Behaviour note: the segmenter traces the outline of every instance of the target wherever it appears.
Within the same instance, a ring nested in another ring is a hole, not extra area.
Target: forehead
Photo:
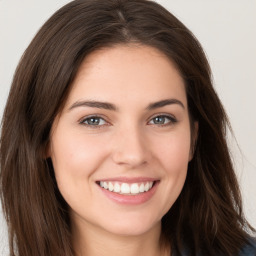
[[[104,48],[96,51],[88,55],[84,60],[80,67],[73,83],[71,91],[68,100],[68,104],[85,97],[89,99],[105,101],[114,101],[121,104],[125,101],[134,103],[138,101],[142,103],[150,100],[155,102],[164,98],[170,98],[175,97],[183,101],[186,106],[186,95],[184,82],[180,74],[172,61],[160,51],[152,47],[141,45],[118,45],[110,48]]]

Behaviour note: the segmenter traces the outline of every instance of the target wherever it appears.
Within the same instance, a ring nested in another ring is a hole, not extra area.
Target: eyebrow
[[[68,109],[71,110],[78,107],[87,107],[103,109],[117,111],[117,107],[116,106],[112,104],[107,102],[103,102],[91,100],[87,101],[78,101],[71,105],[72,106]]]
[[[168,105],[177,104],[180,106],[184,109],[185,109],[185,108],[184,104],[180,101],[176,99],[166,99],[164,100],[163,100],[149,104],[147,108],[147,110],[152,110],[158,108],[160,108]]]
[[[103,109],[115,111],[118,111],[118,109],[114,104],[106,102],[95,101],[93,100],[90,100],[86,101],[78,101],[71,105],[72,106],[68,109],[71,110],[78,107],[87,107]],[[146,110],[152,110],[166,106],[176,104],[180,106],[184,109],[186,109],[185,108],[184,104],[180,101],[176,99],[167,99],[152,103],[150,103],[146,108]]]

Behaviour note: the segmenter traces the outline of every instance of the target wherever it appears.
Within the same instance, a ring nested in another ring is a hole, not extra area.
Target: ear
[[[43,151],[43,159],[47,159],[51,157],[51,150],[50,141],[48,141],[46,146]]]
[[[44,147],[43,156],[44,159],[47,159],[52,157],[52,136],[56,128],[58,120],[59,120],[59,117],[56,117],[54,121],[50,130],[49,136],[47,142],[46,141],[46,146]]]
[[[197,121],[195,121],[191,126],[191,142],[190,151],[189,160],[190,162],[193,158],[197,143],[198,134],[199,130],[199,125]]]

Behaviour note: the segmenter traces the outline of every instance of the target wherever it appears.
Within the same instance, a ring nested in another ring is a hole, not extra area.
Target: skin
[[[188,163],[192,157],[190,146],[191,132],[184,82],[174,65],[170,60],[156,49],[146,46],[134,45],[121,45],[96,51],[87,56],[79,70],[64,108],[55,120],[52,130],[50,141],[49,155],[52,159],[59,190],[70,207],[70,212],[74,245],[78,255],[160,255],[170,254],[169,248],[163,252],[159,242],[161,230],[161,219],[171,207],[179,195],[185,182]],[[144,203],[136,205],[122,205],[107,198],[95,181],[114,178],[114,177],[150,177],[159,181],[154,195]],[[107,109],[85,105],[84,101],[109,102],[117,109]],[[149,104],[169,99],[176,100],[166,105],[149,108]],[[88,122],[88,117],[99,116],[92,121],[100,121],[95,126]]]

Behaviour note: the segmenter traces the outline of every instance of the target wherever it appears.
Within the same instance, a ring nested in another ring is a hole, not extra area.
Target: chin
[[[109,221],[105,227],[104,229],[110,233],[121,236],[139,236],[149,232],[153,230],[159,229],[160,231],[161,227],[161,220],[157,221],[154,221],[150,220],[146,217],[147,218],[144,217],[142,221],[141,218],[132,219],[132,218],[123,219],[118,221],[118,220]]]

